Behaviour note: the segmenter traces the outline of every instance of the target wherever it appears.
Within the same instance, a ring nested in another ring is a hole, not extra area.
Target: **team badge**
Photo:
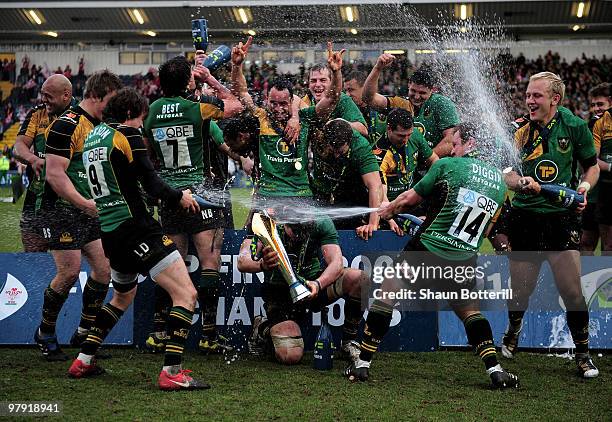
[[[427,118],[430,117],[431,113],[431,110],[429,106],[425,108],[424,111],[423,115]]]
[[[558,141],[558,147],[560,152],[567,152],[570,144],[570,139],[568,138],[559,138]]]
[[[173,242],[167,235],[163,235],[162,238],[162,242],[165,247],[170,246]]]
[[[558,166],[553,161],[549,160],[542,160],[535,166],[535,176],[538,181],[544,183],[551,183],[557,178],[558,174]]]
[[[61,242],[59,243],[71,243],[73,242],[73,238],[70,233],[66,232],[63,232],[60,237],[59,241]]]
[[[279,154],[284,157],[291,155],[291,151],[289,145],[288,141],[287,143],[283,138],[280,138],[277,142],[276,147]]]
[[[414,128],[418,130],[423,136],[425,136],[426,130],[424,125],[420,122],[415,121],[414,124]]]

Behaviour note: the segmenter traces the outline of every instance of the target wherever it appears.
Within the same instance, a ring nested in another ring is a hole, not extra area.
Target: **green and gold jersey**
[[[69,109],[51,123],[46,129],[45,155],[57,155],[69,159],[69,163],[66,174],[79,194],[88,200],[92,198],[90,192],[82,160],[83,143],[91,130],[100,122],[84,111],[79,105]],[[70,203],[56,194],[46,179],[43,187],[37,198],[37,209],[46,209],[60,206],[73,207]],[[43,171],[46,175],[46,163]]]
[[[308,181],[307,169],[308,165],[308,132],[310,124],[316,119],[315,106],[300,110],[299,115],[301,126],[300,134],[295,145],[291,145],[284,137],[283,129],[276,126],[264,108],[257,108],[253,114],[259,119],[260,126],[259,139],[259,158],[260,176],[257,182],[257,193],[262,196],[285,197],[295,196],[306,197],[312,196]]]
[[[204,175],[203,149],[208,140],[211,119],[223,119],[223,102],[215,97],[202,96],[199,103],[180,97],[166,97],[156,100],[150,107],[148,115],[144,123],[145,135],[148,139],[161,163],[159,171],[161,178],[174,188],[183,188],[202,184]]]
[[[478,159],[469,157],[445,157],[435,162],[426,174],[414,187],[415,192],[429,201],[426,219],[419,231],[420,240],[428,250],[444,258],[454,260],[462,260],[473,256],[481,246],[487,226],[497,219],[506,194],[506,187],[500,170]]]
[[[58,116],[54,115],[49,115],[44,104],[40,104],[29,111],[18,132],[18,136],[25,136],[32,139],[33,153],[43,160],[45,157],[45,133],[48,126]],[[27,189],[37,195],[42,191],[45,179],[33,177]],[[68,108],[73,107],[77,105],[76,99],[73,98]]]
[[[361,109],[363,117],[366,119],[368,132],[368,139],[373,153],[376,157],[379,164],[381,164],[390,144],[387,138],[387,115],[372,109],[373,108],[366,107],[366,108]]]
[[[413,187],[415,172],[419,163],[424,163],[434,153],[419,131],[414,130],[406,145],[402,148],[397,148],[392,145],[386,153],[380,167],[380,172],[383,179],[382,181],[387,187],[387,196],[390,201],[394,200],[397,196]]]
[[[295,240],[291,239],[286,233],[282,225],[277,226],[280,238],[286,250],[295,273],[306,280],[315,280],[322,270],[319,255],[321,246],[332,244],[339,245],[338,233],[331,219],[326,217],[316,220],[313,224],[313,226],[303,231],[306,237]],[[273,284],[287,284],[279,270],[265,272],[263,281]]]
[[[559,107],[558,112],[544,130],[538,125],[531,123],[522,127],[515,132],[515,142],[522,160],[522,175],[532,177],[540,184],[552,183],[576,189],[577,180],[576,176],[577,162],[591,158],[596,154],[592,135],[588,128],[587,123],[563,107]],[[567,212],[567,209],[549,201],[539,195],[533,195],[517,192],[512,201],[513,207],[524,209],[539,213],[548,213]]]
[[[139,131],[133,128],[114,124],[108,125],[103,123],[93,129],[85,140],[82,158],[88,179],[89,189],[97,207],[102,231],[109,232],[115,229],[123,222],[135,216],[143,216],[147,214],[147,208],[140,191],[136,174],[130,169],[130,165],[134,160],[134,152],[139,151],[146,155],[146,149]]]
[[[612,109],[609,109],[599,118],[593,127],[593,138],[595,146],[599,151],[599,159],[608,163],[612,163]],[[608,184],[612,184],[612,173],[604,171],[600,172],[599,183]]]
[[[459,125],[459,120],[455,105],[448,97],[435,93],[417,110],[407,98],[396,96],[388,97],[387,109],[394,108],[402,108],[412,113],[414,117],[414,127],[421,132],[432,149],[444,138],[443,132],[447,129]]]
[[[351,98],[346,93],[342,92],[338,103],[332,112],[329,119],[341,118],[350,122],[359,122],[367,127],[366,121],[359,108]],[[301,101],[308,107],[315,105],[314,97],[310,94],[303,96]]]
[[[379,169],[378,163],[367,140],[354,129],[348,152],[344,157],[336,158],[332,156],[326,157],[322,155],[322,150],[313,146],[313,169],[310,183],[313,193],[316,198],[329,203],[351,206],[368,206],[368,192],[362,180],[362,176],[369,173],[378,173]]]

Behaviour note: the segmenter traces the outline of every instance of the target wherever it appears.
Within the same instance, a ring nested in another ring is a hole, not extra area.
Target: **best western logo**
[[[553,182],[557,178],[558,174],[558,167],[553,161],[549,160],[542,160],[535,166],[535,173],[536,179],[540,182],[548,183]]]

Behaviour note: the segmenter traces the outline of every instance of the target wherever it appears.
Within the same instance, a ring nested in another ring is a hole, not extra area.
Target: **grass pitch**
[[[162,355],[141,354],[132,349],[111,349],[114,358],[101,362],[108,372],[98,378],[73,380],[65,375],[70,362],[44,363],[35,348],[17,349],[0,348],[0,401],[61,401],[63,408],[62,420],[127,420],[134,421],[199,420],[294,420],[317,421],[340,420],[482,420],[600,421],[609,420],[612,410],[612,357],[595,358],[602,374],[595,380],[583,380],[574,375],[574,361],[539,354],[521,353],[514,361],[501,363],[521,377],[521,389],[508,391],[490,390],[487,376],[479,359],[470,352],[448,351],[429,353],[382,353],[375,356],[369,383],[352,384],[340,375],[345,362],[335,361],[333,371],[320,372],[311,368],[311,355],[307,354],[301,365],[289,367],[270,362],[248,358],[239,359],[228,366],[221,356],[186,355],[185,367],[194,370],[194,375],[212,384],[211,390],[191,392],[160,392],[155,384],[161,365]]]

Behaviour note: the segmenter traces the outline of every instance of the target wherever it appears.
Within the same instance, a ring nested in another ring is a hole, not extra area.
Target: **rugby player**
[[[315,64],[310,69],[308,73],[308,83],[309,93],[301,98],[300,108],[305,108],[316,104],[324,97],[325,93],[329,88],[332,82],[333,77],[327,65],[323,64]],[[364,117],[358,107],[348,95],[343,92],[336,106],[331,113],[330,119],[342,118],[350,123],[352,128],[359,132],[362,136],[368,137],[368,129]]]
[[[351,127],[349,123],[343,119],[332,119],[325,124],[322,130],[313,130],[311,143],[313,154],[313,168],[310,180],[310,185],[316,200],[327,205],[350,207],[361,206],[368,206],[372,208],[378,208],[382,200],[383,195],[378,164],[367,140]],[[357,235],[365,240],[369,239],[378,228],[379,218],[375,211],[370,213],[366,223],[365,215],[352,218],[343,218],[334,223],[338,229],[356,230]]]
[[[99,215],[104,252],[110,261],[114,292],[110,302],[101,307],[77,358],[73,362],[67,373],[72,377],[78,378],[101,374],[105,371],[96,363],[95,356],[97,349],[133,301],[137,290],[138,274],[149,275],[153,281],[166,290],[172,299],[172,307],[168,315],[169,338],[166,342],[164,363],[158,379],[158,387],[163,390],[188,390],[210,388],[208,384],[194,380],[181,365],[183,350],[191,325],[197,294],[182,258],[171,239],[164,235],[160,225],[150,216],[140,191],[140,185],[151,196],[191,212],[197,212],[199,208],[188,189],[180,190],[171,188],[155,172],[139,129],[147,112],[147,100],[131,88],[125,88],[109,101],[104,113],[104,122],[96,127],[85,140],[83,156],[89,187],[95,200]]]
[[[386,138],[389,142],[389,147],[384,156],[379,170],[383,180],[383,188],[384,200],[388,202],[394,200],[402,193],[412,188],[415,182],[414,176],[420,162],[428,168],[439,159],[437,154],[433,152],[419,131],[415,130],[412,115],[407,110],[399,108],[393,108],[389,114],[386,126]],[[388,223],[391,230],[402,237],[403,231],[392,218]]]
[[[508,302],[509,324],[502,341],[502,355],[507,358],[512,358],[516,352],[524,314],[528,306],[529,298],[535,288],[542,261],[546,259],[550,264],[559,293],[565,305],[567,322],[575,345],[575,358],[580,376],[587,378],[596,377],[599,372],[589,355],[589,315],[581,285],[581,266],[579,249],[580,233],[579,213],[585,210],[589,188],[596,184],[600,174],[593,139],[586,122],[559,105],[565,93],[565,85],[557,75],[549,72],[542,72],[532,76],[526,90],[526,103],[529,110],[530,123],[516,131],[515,140],[522,162],[521,177],[515,170],[506,174],[505,179],[509,188],[516,192],[512,202],[509,233],[513,254],[510,259],[510,272],[514,297]],[[549,201],[538,195],[542,183],[554,183],[572,187],[584,195],[584,202],[579,205],[576,213]],[[575,161],[581,164],[583,171],[582,180],[574,185]],[[517,255],[516,251],[531,251]]]
[[[352,99],[359,108],[366,122],[368,131],[367,137],[373,152],[376,156],[380,164],[388,148],[388,141],[385,137],[387,128],[387,116],[379,111],[373,109],[363,102],[363,87],[368,74],[362,71],[351,71],[344,79],[344,90],[348,96]]]
[[[202,95],[197,102],[190,100],[187,90],[192,72],[189,62],[182,56],[177,56],[162,64],[158,70],[163,97],[151,104],[149,113],[144,123],[145,140],[151,147],[160,163],[159,173],[162,179],[172,187],[180,190],[203,188],[205,168],[204,151],[208,143],[211,120],[231,117],[240,111],[241,106],[234,96],[215,79],[205,67],[197,64],[193,70],[195,77],[211,86],[220,97]],[[160,220],[164,231],[172,240],[183,257],[187,256],[189,236],[196,247],[201,270],[198,297],[203,328],[199,346],[203,352],[220,353],[227,349],[226,341],[218,336],[215,325],[216,305],[221,281],[219,271],[221,250],[225,220],[221,209],[201,209],[200,213],[190,214],[179,206],[162,201],[159,211]],[[162,331],[154,331],[147,340],[147,344],[154,349],[162,349],[167,334]]]
[[[590,91],[592,112],[597,118],[593,123],[592,130],[595,147],[598,154],[598,165],[600,169],[600,178],[596,187],[599,193],[593,215],[594,224],[598,225],[591,231],[597,233],[601,236],[601,245],[602,255],[609,255],[612,250],[612,175],[611,171],[612,163],[612,90],[610,84],[606,83],[597,86]],[[594,250],[597,244],[597,236],[590,238],[587,244],[589,250]],[[585,214],[589,209],[592,196],[589,193],[589,201]],[[583,231],[581,243],[585,236]]]
[[[281,239],[290,258],[291,264],[297,276],[303,279],[311,292],[310,296],[302,302],[293,305],[287,283],[278,269],[278,253],[269,247],[265,247],[252,236],[252,231],[242,243],[238,260],[238,271],[252,273],[264,272],[262,295],[267,318],[257,317],[253,326],[253,332],[249,341],[251,350],[262,348],[266,351],[273,351],[278,362],[290,365],[299,363],[303,355],[304,344],[299,324],[312,312],[318,312],[325,306],[334,302],[341,297],[345,298],[344,311],[345,318],[343,329],[341,349],[344,357],[353,360],[358,357],[359,346],[356,340],[357,332],[362,313],[361,304],[361,291],[368,286],[368,277],[363,271],[349,268],[343,268],[342,254],[338,241],[338,235],[333,223],[329,218],[325,217],[308,223],[276,225]],[[250,255],[253,241],[262,255],[262,259],[257,261]],[[321,268],[319,253],[326,264],[325,270]],[[285,211],[290,218],[291,211]]]
[[[379,211],[382,218],[388,219],[414,206],[426,198],[431,198],[425,222],[404,250],[431,252],[435,258],[435,266],[476,268],[476,255],[487,231],[494,222],[505,197],[506,189],[501,172],[478,157],[477,140],[477,126],[467,123],[458,126],[453,137],[452,157],[444,158],[435,162],[423,178],[411,189],[401,194],[392,203],[384,203]],[[488,321],[479,311],[478,301],[457,299],[448,301],[454,311],[464,324],[468,340],[483,361],[494,387],[499,388],[518,387],[518,377],[504,370],[498,363],[491,328]],[[359,359],[348,367],[345,373],[351,381],[364,381],[368,379],[371,360],[390,325],[395,300],[390,300],[388,296],[374,301],[370,307],[363,333]],[[445,289],[456,289],[459,281],[445,280],[426,280],[429,286]],[[475,282],[473,278],[462,285],[471,288]],[[383,289],[392,288],[389,284],[387,279],[383,284]],[[474,203],[487,205],[478,208],[474,207]]]
[[[91,130],[100,122],[105,105],[122,85],[119,77],[107,70],[95,73],[86,80],[84,98],[80,104],[67,110],[48,127],[46,132],[44,173],[45,182],[37,200],[37,213],[47,223],[42,232],[48,236],[49,247],[55,263],[57,273],[44,293],[41,322],[33,337],[47,360],[66,360],[67,356],[60,350],[55,332],[57,318],[72,286],[79,277],[82,253],[90,264],[91,272],[83,290],[83,306],[79,325],[69,342],[74,346],[79,346],[85,339],[92,322],[107,293],[110,279],[110,270],[108,261],[104,255],[100,238],[100,230],[95,203],[88,187],[82,159],[83,142]]]
[[[45,80],[41,88],[41,97],[42,103],[30,110],[21,126],[15,141],[14,150],[15,157],[28,166],[28,177],[30,181],[24,202],[20,223],[22,243],[24,247],[24,252],[46,252],[48,248],[48,242],[43,233],[40,217],[36,217],[35,212],[37,194],[41,191],[44,181],[41,177],[44,163],[45,130],[53,120],[67,110],[69,106],[77,104],[72,95],[72,84],[64,75],[54,74]]]
[[[433,93],[434,81],[433,77],[426,69],[422,68],[414,72],[410,79],[409,84],[408,99],[394,95],[387,97],[378,93],[378,82],[381,71],[392,64],[395,59],[393,55],[384,53],[379,58],[366,80],[363,90],[363,101],[377,111],[386,112],[393,107],[403,108],[409,111],[414,117],[415,128],[420,131],[433,150],[440,157],[448,156],[452,148],[452,139],[455,127],[459,122],[455,105],[449,98],[437,93]]]

